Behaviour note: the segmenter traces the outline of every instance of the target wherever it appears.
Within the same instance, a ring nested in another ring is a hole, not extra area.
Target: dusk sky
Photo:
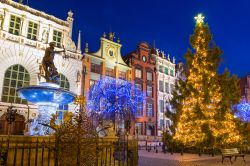
[[[193,32],[195,25],[194,16],[201,11],[205,16],[205,22],[208,22],[215,42],[224,52],[222,57],[224,61],[220,68],[221,72],[226,66],[232,74],[236,74],[240,77],[250,74],[250,1],[248,0],[157,0],[87,0],[29,0],[28,5],[32,7],[65,20],[67,16],[67,12],[71,9],[74,14],[74,40],[77,40],[78,29],[82,31],[82,48],[84,48],[84,43],[88,40],[90,52],[94,52],[99,48],[100,42],[99,40],[104,31],[108,33],[110,30],[114,32],[116,37],[121,39],[122,49],[122,54],[124,55],[134,50],[139,42],[145,41],[152,45],[154,39],[157,47],[165,52],[170,54],[171,58],[175,55],[177,62],[184,61],[183,56],[189,46],[189,37]]]

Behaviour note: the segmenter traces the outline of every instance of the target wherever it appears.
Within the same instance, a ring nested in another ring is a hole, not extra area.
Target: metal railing
[[[129,140],[123,141],[116,139],[107,139],[103,138],[95,139],[88,138],[82,139],[78,142],[68,142],[56,141],[55,137],[42,137],[20,136],[6,137],[8,136],[0,136],[0,165],[23,166],[58,166],[65,165],[65,166],[69,164],[73,166],[83,165],[90,166],[138,166],[138,149],[136,140]]]

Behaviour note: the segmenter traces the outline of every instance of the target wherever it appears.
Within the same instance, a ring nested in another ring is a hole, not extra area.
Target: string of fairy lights
[[[138,106],[142,103],[144,99],[144,95],[142,91],[138,90],[133,84],[127,81],[119,79],[115,79],[110,77],[104,77],[95,83],[91,88],[88,94],[87,101],[87,107],[90,113],[96,113],[102,117],[104,119],[113,119],[116,114],[121,115],[122,118],[130,118],[134,116],[139,107]]]
[[[175,140],[179,141],[185,145],[189,145],[193,146],[198,145],[209,139],[213,138],[214,143],[215,145],[219,138],[220,145],[233,143],[238,141],[242,138],[236,128],[236,125],[234,121],[234,117],[230,110],[225,111],[224,120],[218,120],[216,116],[221,107],[220,102],[222,99],[222,95],[221,91],[220,86],[213,82],[216,78],[216,67],[211,67],[217,64],[209,61],[210,52],[209,44],[211,40],[211,36],[208,27],[204,23],[204,19],[205,17],[201,14],[199,14],[195,17],[196,21],[196,25],[195,32],[193,36],[191,44],[195,50],[195,52],[191,60],[191,67],[188,74],[187,78],[186,87],[193,87],[190,89],[191,93],[186,96],[182,102],[182,107],[176,130],[174,137]],[[209,101],[205,102],[206,96],[209,96]]]

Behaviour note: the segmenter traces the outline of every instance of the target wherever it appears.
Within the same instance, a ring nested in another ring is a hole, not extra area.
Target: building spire
[[[89,42],[86,42],[85,49],[85,53],[88,53],[89,52],[88,43]]]
[[[67,21],[69,24],[69,29],[70,27],[69,33],[69,37],[72,38],[73,22],[74,18],[73,20],[73,12],[70,10],[68,13]]]
[[[153,40],[153,49],[157,48],[156,47],[155,40]]]
[[[109,32],[109,40],[113,41],[114,37],[114,32]]]
[[[81,53],[81,31],[79,29],[78,38],[77,49],[77,53]]]

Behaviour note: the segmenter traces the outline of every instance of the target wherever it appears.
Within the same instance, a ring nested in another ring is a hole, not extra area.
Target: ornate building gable
[[[109,38],[106,38],[106,34],[104,33],[103,37],[101,37],[100,41],[101,41],[99,50],[97,52],[93,53],[88,53],[91,55],[95,55],[93,56],[98,57],[104,60],[105,61],[107,66],[113,66],[117,65],[121,67],[129,68],[125,62],[123,60],[121,54],[121,49],[122,45],[120,43],[119,38],[116,43],[114,40],[114,33],[110,32],[109,34]]]

